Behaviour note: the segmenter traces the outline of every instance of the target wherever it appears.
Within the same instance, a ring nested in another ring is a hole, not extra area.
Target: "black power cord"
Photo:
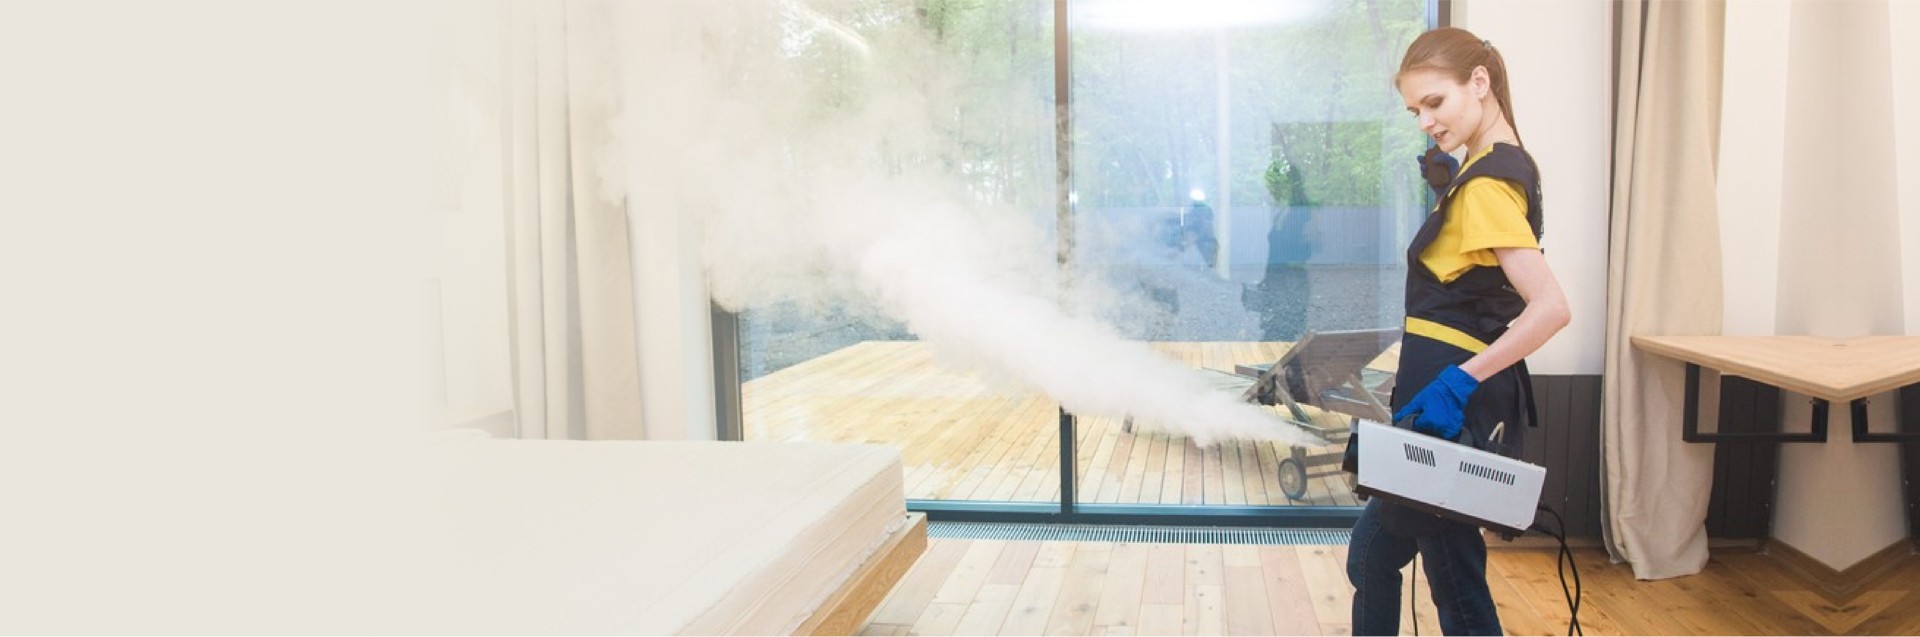
[[[1540,505],[1538,509],[1552,515],[1555,521],[1555,528],[1549,529],[1537,523],[1531,528],[1553,536],[1558,542],[1557,569],[1563,591],[1568,603],[1570,617],[1568,633],[1570,637],[1576,635],[1584,637],[1584,633],[1578,622],[1578,613],[1581,602],[1582,590],[1576,562],[1567,542],[1564,521],[1558,512],[1544,505]],[[1570,592],[1567,586],[1567,571],[1570,566],[1572,571],[1574,584]]]
[[[1418,604],[1417,586],[1420,573],[1419,564],[1419,556],[1416,551],[1412,564],[1411,587],[1409,595],[1409,604],[1413,633],[1414,637],[1418,637],[1419,631],[1417,610]]]
[[[1576,562],[1566,538],[1564,521],[1558,512],[1542,504],[1538,509],[1552,515],[1556,523],[1555,528],[1549,528],[1537,523],[1530,529],[1544,533],[1555,538],[1559,545],[1556,560],[1557,573],[1568,604],[1570,615],[1568,635],[1584,637],[1584,632],[1577,619],[1583,593]],[[1413,562],[1411,589],[1409,593],[1410,616],[1412,624],[1412,634],[1417,637],[1419,633],[1418,605],[1419,556],[1416,552]],[[1567,584],[1567,573],[1570,568],[1573,574],[1573,586],[1570,591]]]

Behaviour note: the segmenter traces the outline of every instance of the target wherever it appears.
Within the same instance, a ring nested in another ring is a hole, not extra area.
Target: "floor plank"
[[[1096,627],[1126,627],[1137,630],[1137,611],[1143,602],[1148,568],[1149,546],[1141,543],[1120,543],[1113,546],[1093,620]]]
[[[1274,624],[1268,605],[1265,579],[1256,546],[1228,546],[1224,578],[1225,629],[1227,635],[1274,635]],[[1245,560],[1235,558],[1242,553],[1246,556]]]
[[[1170,604],[1175,605],[1184,603],[1186,545],[1176,544],[1152,544],[1148,551],[1147,582],[1143,585],[1142,604]]]
[[[1051,635],[1076,635],[1093,634],[1096,610],[1100,601],[1112,553],[1112,545],[1107,543],[1085,543],[1078,545],[1065,570],[1065,580],[1047,622],[1045,633]]]
[[[1020,588],[1018,584],[990,584],[982,587],[974,600],[968,607],[954,629],[954,635],[983,635],[998,634],[1005,623]]]
[[[965,554],[959,559],[943,584],[936,592],[930,603],[966,604],[972,601],[998,561],[1007,542],[997,541],[972,541]]]
[[[870,619],[872,623],[911,626],[932,602],[936,593],[946,582],[955,567],[970,547],[970,542],[930,541],[927,549]]]
[[[1351,589],[1344,576],[1344,546],[1286,546],[961,540],[934,539],[927,553],[869,620],[861,634],[1058,634],[1083,635],[1252,634],[1349,634]],[[1638,581],[1626,565],[1612,564],[1603,551],[1587,548],[1574,551],[1584,587],[1579,619],[1587,635],[1854,634],[1916,634],[1920,619],[1920,568],[1887,574],[1852,601],[1824,600],[1765,553],[1718,550],[1702,574],[1669,580]],[[1489,578],[1506,632],[1517,635],[1565,635],[1569,617],[1552,549],[1495,547],[1489,554]],[[1419,634],[1440,634],[1428,583],[1420,575],[1417,594],[1410,564],[1403,598],[1416,607]],[[994,557],[984,577],[962,564],[981,564]],[[1401,634],[1413,634],[1415,622],[1403,614]],[[971,587],[975,592],[965,603],[949,601]]]
[[[1225,625],[1224,588],[1225,582],[1222,551],[1220,545],[1196,544],[1187,547],[1184,577],[1185,583],[1183,599],[1184,609],[1183,634],[1192,635],[1224,635]]]
[[[1006,635],[1039,635],[1044,633],[1056,601],[1065,582],[1067,570],[1064,560],[1071,555],[1071,544],[1047,543],[1053,545],[1065,546],[1064,555],[1060,560],[1048,560],[1043,547],[1043,555],[1036,559],[1034,568],[1030,571],[1015,595],[1005,620],[997,634]]]
[[[1290,635],[1318,634],[1320,625],[1301,565],[1299,553],[1290,546],[1260,546],[1258,550],[1267,597],[1267,606],[1275,634]]]

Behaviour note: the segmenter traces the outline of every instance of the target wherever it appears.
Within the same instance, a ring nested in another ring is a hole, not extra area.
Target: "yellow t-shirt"
[[[1499,178],[1473,178],[1459,187],[1448,207],[1446,219],[1437,237],[1421,254],[1421,262],[1443,282],[1451,282],[1477,266],[1498,266],[1493,248],[1539,248],[1538,243],[1527,220],[1527,198],[1517,185]],[[1473,156],[1461,167],[1462,171],[1492,151],[1492,145]]]

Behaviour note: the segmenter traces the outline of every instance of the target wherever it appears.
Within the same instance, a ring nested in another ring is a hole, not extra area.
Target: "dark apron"
[[[1514,146],[1496,146],[1495,151],[1467,168],[1445,192],[1407,250],[1407,315],[1450,327],[1483,344],[1494,342],[1525,306],[1499,268],[1476,268],[1450,284],[1439,281],[1420,260],[1420,255],[1437,236],[1447,217],[1446,211],[1459,185],[1475,177],[1494,177],[1520,184],[1528,194],[1530,222],[1537,237],[1541,231],[1536,167],[1524,151]],[[1524,430],[1537,425],[1531,377],[1523,360],[1482,381],[1463,410],[1466,444],[1507,457],[1518,457],[1524,446]],[[1403,337],[1398,371],[1390,407],[1397,412],[1450,365],[1459,365],[1472,357],[1474,352],[1416,332],[1409,326]],[[1384,530],[1398,536],[1413,538],[1435,533],[1455,523],[1436,515],[1383,501],[1372,504]],[[1356,460],[1356,435],[1349,440],[1349,458]]]

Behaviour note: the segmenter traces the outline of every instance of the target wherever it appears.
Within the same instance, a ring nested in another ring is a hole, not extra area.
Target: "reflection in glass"
[[[1419,131],[1407,119],[1390,82],[1400,52],[1427,24],[1422,2],[1158,3],[1170,14],[1127,0],[1084,0],[1070,4],[1075,262],[1083,274],[1136,298],[1129,311],[1113,317],[1114,323],[1236,390],[1314,333],[1397,329],[1402,310],[1403,246],[1425,211],[1412,160],[1425,146]],[[1351,505],[1356,502],[1334,465],[1354,415],[1315,407],[1324,402],[1296,381],[1293,407],[1270,395],[1276,412],[1314,432],[1321,444],[1311,446],[1239,441],[1204,449],[1108,419],[1083,418],[1081,490],[1088,502],[1283,505]],[[1398,356],[1388,342],[1367,353],[1351,389],[1388,384]],[[1152,495],[1127,485],[1156,480],[1183,484]]]

